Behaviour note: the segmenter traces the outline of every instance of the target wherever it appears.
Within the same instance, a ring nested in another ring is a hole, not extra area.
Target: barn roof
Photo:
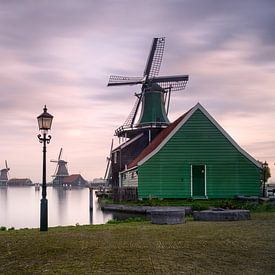
[[[82,176],[79,174],[73,174],[65,177],[64,176],[63,183],[69,184],[73,182],[79,178],[80,177],[84,180]]]
[[[144,163],[159,151],[170,139],[185,123],[192,115],[195,111],[199,109],[220,131],[231,143],[236,149],[252,162],[258,167],[261,168],[261,164],[240,147],[233,139],[217,122],[204,108],[199,102],[195,106],[185,113],[172,123],[159,134],[140,154],[127,166],[127,169],[131,169],[135,167]]]
[[[12,178],[8,180],[7,184],[10,185],[24,185],[28,184],[26,185],[32,184],[32,181],[28,178]]]

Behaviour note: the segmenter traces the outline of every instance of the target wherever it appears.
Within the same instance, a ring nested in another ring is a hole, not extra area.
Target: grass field
[[[0,231],[0,274],[139,274],[177,274],[181,273],[196,274],[275,274],[275,213],[253,213],[252,220],[235,222],[196,222],[188,220],[184,225],[154,225],[149,222],[138,222],[115,224],[50,228],[48,232],[40,232],[36,229]]]

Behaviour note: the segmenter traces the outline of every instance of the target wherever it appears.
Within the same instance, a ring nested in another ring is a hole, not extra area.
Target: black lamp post
[[[47,231],[48,229],[48,203],[46,197],[46,147],[46,143],[49,144],[51,139],[51,135],[48,135],[48,131],[49,129],[50,131],[53,118],[53,116],[48,113],[47,114],[47,109],[45,104],[43,111],[45,111],[40,115],[37,117],[39,128],[42,134],[39,134],[38,137],[40,143],[43,143],[43,169],[42,176],[43,174],[42,185],[42,195],[40,213],[40,231]]]
[[[263,195],[262,193],[263,197],[265,197],[266,191],[265,185],[266,181],[266,176],[268,167],[268,163],[266,161],[262,164],[263,170]]]

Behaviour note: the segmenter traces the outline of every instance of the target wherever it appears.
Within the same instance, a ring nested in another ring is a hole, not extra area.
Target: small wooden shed
[[[252,196],[256,196],[260,195],[261,178],[261,164],[240,147],[225,131],[207,111],[199,103],[180,117],[166,128],[128,165],[126,170],[120,173],[120,186],[125,187],[136,186],[138,189],[138,194],[139,198],[147,198],[151,197],[162,198],[232,198],[238,195]]]

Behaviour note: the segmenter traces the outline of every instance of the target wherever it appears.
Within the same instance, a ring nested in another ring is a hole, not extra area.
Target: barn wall
[[[119,185],[119,173],[125,170],[125,166],[126,166],[133,161],[133,159],[137,157],[146,146],[147,148],[149,141],[148,133],[149,129],[145,129],[142,136],[136,140],[132,142],[131,142],[126,146],[122,148],[121,147],[121,146],[116,149],[112,152],[111,162],[112,178],[112,186],[114,187],[118,187]],[[162,129],[154,128],[156,129],[151,129],[151,138],[154,139],[155,137]],[[116,157],[116,162],[115,160]]]
[[[190,118],[165,145],[160,151],[139,167],[138,192],[141,198],[149,197],[172,198],[187,198],[191,196],[191,165],[206,165],[207,198],[231,198],[237,195],[259,195],[260,189],[260,172],[259,168],[238,151],[229,141],[201,111],[197,110]]]
[[[121,174],[121,183],[122,187],[137,187],[138,185],[138,177],[137,172],[136,170],[132,170]]]

